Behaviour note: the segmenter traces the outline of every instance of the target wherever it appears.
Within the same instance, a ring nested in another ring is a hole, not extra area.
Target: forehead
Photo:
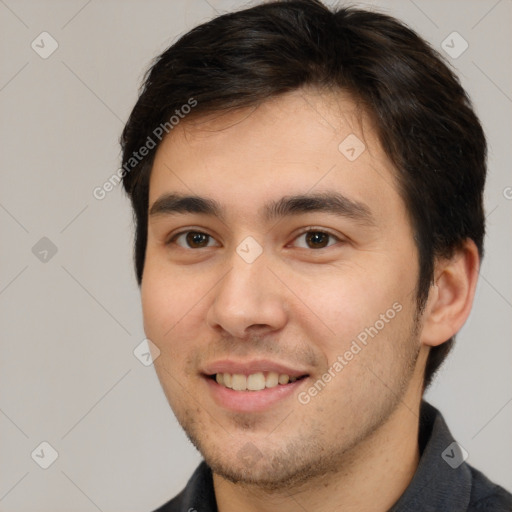
[[[211,198],[223,213],[239,219],[254,218],[257,213],[268,220],[269,200],[277,202],[285,196],[332,192],[341,194],[352,202],[362,205],[368,204],[375,218],[385,217],[389,206],[404,208],[396,183],[396,171],[382,149],[375,130],[369,118],[348,95],[299,90],[274,98],[258,106],[182,120],[164,139],[157,150],[150,180],[149,203],[151,207],[162,194],[174,193]]]

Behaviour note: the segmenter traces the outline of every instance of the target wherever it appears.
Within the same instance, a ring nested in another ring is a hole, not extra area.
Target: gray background
[[[0,135],[2,141],[0,203],[1,250],[0,283],[1,346],[0,371],[0,511],[149,511],[181,490],[200,459],[178,426],[161,390],[152,366],[144,366],[132,353],[144,338],[138,291],[132,269],[132,220],[128,202],[118,186],[100,202],[92,194],[119,166],[118,137],[137,96],[138,85],[151,59],[191,28],[219,13],[245,5],[232,0],[120,1],[29,1],[0,0]],[[355,3],[387,12],[405,21],[443,53],[441,42],[456,30],[470,45],[456,60],[446,55],[471,95],[489,137],[490,149],[486,205],[488,229],[486,251],[472,314],[460,334],[455,349],[426,398],[441,409],[458,442],[469,452],[468,461],[505,487],[512,490],[511,274],[511,143],[511,1],[398,1]],[[30,45],[46,30],[60,46],[45,60]],[[46,470],[37,465],[52,456],[48,448],[32,453],[45,440],[59,453],[56,461]],[[48,242],[46,236],[58,251],[53,256]]]

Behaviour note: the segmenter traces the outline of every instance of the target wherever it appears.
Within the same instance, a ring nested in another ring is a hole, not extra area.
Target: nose
[[[262,334],[266,331],[270,332],[281,329],[286,323],[288,316],[285,288],[268,267],[268,261],[265,257],[264,253],[252,263],[248,263],[235,253],[230,261],[231,267],[212,292],[214,297],[207,313],[207,324],[211,328],[224,331],[236,339],[246,339],[252,334]]]

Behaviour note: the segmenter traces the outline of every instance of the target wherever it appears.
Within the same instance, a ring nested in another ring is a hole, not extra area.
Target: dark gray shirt
[[[388,512],[512,512],[512,495],[502,487],[493,483],[479,471],[463,461],[463,453],[454,440],[440,412],[435,408],[423,400],[420,409],[419,445],[421,457],[418,467],[409,485],[395,504]],[[211,469],[203,461],[198,467],[181,493],[155,512],[189,512],[193,510],[201,512],[217,512]]]

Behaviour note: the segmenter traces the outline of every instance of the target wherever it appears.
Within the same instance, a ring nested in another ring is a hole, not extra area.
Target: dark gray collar
[[[412,511],[433,512],[447,511],[454,512],[464,512],[468,510],[471,495],[472,475],[469,466],[464,462],[461,450],[453,438],[441,413],[435,408],[423,400],[421,404],[420,413],[419,443],[421,455],[418,467],[408,487],[389,512],[408,512]]]

